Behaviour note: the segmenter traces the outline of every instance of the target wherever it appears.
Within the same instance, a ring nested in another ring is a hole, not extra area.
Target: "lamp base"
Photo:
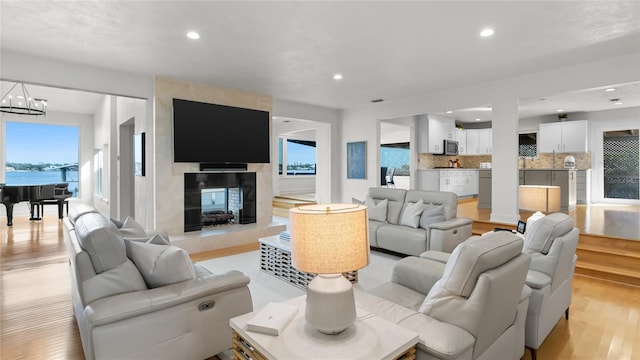
[[[326,334],[336,334],[340,333],[350,326],[356,320],[356,314],[355,303],[352,284],[340,274],[318,274],[308,285],[308,290],[306,298],[306,307],[305,318],[307,323],[319,331]]]

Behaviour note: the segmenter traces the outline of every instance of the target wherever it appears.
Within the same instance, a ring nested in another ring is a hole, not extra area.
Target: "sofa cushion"
[[[574,225],[573,219],[568,215],[561,213],[555,213],[546,216],[536,221],[527,229],[525,237],[525,244],[524,246],[527,251],[539,252],[543,254],[547,254],[555,238],[563,235],[572,230]]]
[[[418,228],[423,211],[426,207],[422,200],[417,201],[419,202],[411,203],[407,203],[402,213],[400,221],[401,225],[409,226],[414,228]]]
[[[388,208],[386,221],[391,224],[398,225],[400,219],[400,215],[405,203],[405,197],[408,190],[392,188],[369,188],[368,196],[378,201],[384,199],[388,199]],[[418,200],[411,200],[414,202]]]
[[[497,267],[509,261],[520,254],[522,251],[523,240],[514,234],[506,232],[498,232],[483,236],[475,236],[457,246],[451,255],[447,263],[441,280],[445,288],[452,293],[464,297],[468,297],[475,286],[479,275],[486,271]],[[428,296],[425,301],[429,300]]]
[[[438,191],[414,190],[407,191],[406,200],[408,202],[414,202],[421,198],[425,204],[443,205],[443,213],[446,221],[447,220],[457,217],[457,209],[458,203],[456,194],[452,192]]]
[[[422,252],[426,251],[427,239],[427,234],[424,229],[408,227],[408,226],[386,224],[383,226],[378,227],[376,235],[378,246],[385,249],[408,255],[419,256]]]
[[[151,288],[155,288],[195,278],[195,270],[187,252],[183,249],[174,246],[160,245],[126,240],[127,255],[135,264],[147,284]]]
[[[143,226],[135,221],[132,217],[126,217],[122,223],[122,226],[118,228],[124,238],[146,238],[147,235]]]
[[[387,217],[387,212],[388,200],[384,199],[385,200],[379,200],[377,201],[370,197],[367,197],[365,203],[367,207],[368,211],[368,216],[369,220],[385,222]]]
[[[419,222],[419,226],[424,229],[428,229],[431,224],[445,221],[444,210],[444,205],[426,204],[424,209],[420,217]]]
[[[75,224],[75,230],[78,241],[80,245],[89,255],[93,266],[96,273],[107,271],[117,267],[127,261],[125,244],[121,234],[112,222],[105,216],[97,212],[90,212],[78,217]]]
[[[146,290],[147,287],[141,275],[134,264],[128,258],[124,263],[117,267],[107,271],[105,271],[82,282],[83,300],[86,305],[98,299],[119,294],[137,291]]]

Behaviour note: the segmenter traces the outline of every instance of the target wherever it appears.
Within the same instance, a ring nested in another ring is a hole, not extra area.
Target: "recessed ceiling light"
[[[277,116],[272,116],[272,119],[275,120],[277,119]]]
[[[564,112],[564,109],[558,109],[557,112]]]
[[[480,34],[481,37],[489,37],[493,35],[494,34],[494,30],[491,28],[485,28],[487,29],[483,29]]]
[[[197,32],[193,31],[189,31],[186,36],[190,39],[196,40],[200,38],[200,36]]]
[[[451,114],[453,112],[451,111],[446,111],[447,114]]]
[[[616,91],[616,88],[608,88],[603,91],[608,92]]]
[[[340,73],[336,74],[333,77],[334,80],[339,80],[343,79],[343,78],[342,74],[338,74]]]
[[[475,121],[480,121],[481,119],[480,118],[476,118]]]
[[[617,102],[615,102],[614,105],[622,105],[623,103],[619,101]]]

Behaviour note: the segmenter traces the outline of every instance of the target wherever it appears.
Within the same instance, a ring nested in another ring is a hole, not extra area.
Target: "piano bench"
[[[64,199],[66,200],[42,200],[37,203],[37,204],[41,206],[41,210],[43,217],[44,215],[44,205],[57,205],[58,207],[58,218],[61,219],[63,218],[63,207],[66,206],[66,213],[68,217],[69,207],[69,205],[68,200]]]

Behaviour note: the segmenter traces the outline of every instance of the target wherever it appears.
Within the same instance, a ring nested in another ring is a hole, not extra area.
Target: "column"
[[[492,207],[490,219],[493,222],[516,224],[519,219],[518,202],[518,138],[519,126],[518,99],[508,96],[500,96],[492,102]]]

